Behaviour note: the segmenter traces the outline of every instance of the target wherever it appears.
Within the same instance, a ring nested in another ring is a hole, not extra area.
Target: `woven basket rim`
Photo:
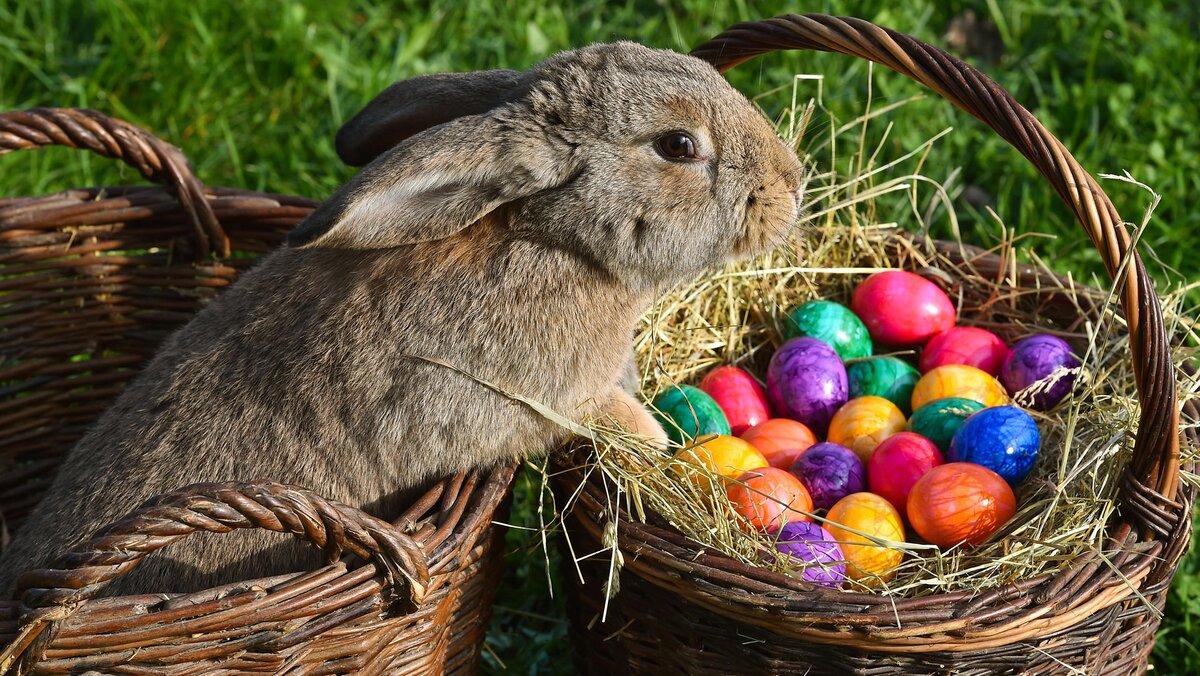
[[[691,51],[723,72],[758,55],[779,50],[809,50],[841,53],[878,63],[922,83],[994,130],[1031,161],[1081,223],[1117,285],[1130,341],[1141,412],[1133,455],[1121,482],[1120,511],[1112,520],[1105,552],[1082,558],[1066,568],[980,593],[966,592],[899,598],[830,589],[750,566],[715,552],[673,530],[636,521],[621,506],[615,517],[609,513],[601,472],[582,473],[582,462],[569,462],[555,475],[567,494],[579,494],[571,516],[595,542],[605,542],[605,520],[616,518],[617,546],[625,553],[623,567],[649,583],[683,596],[707,611],[801,641],[879,653],[954,652],[980,651],[1065,631],[1082,620],[1147,588],[1169,583],[1191,537],[1191,506],[1197,491],[1179,482],[1181,434],[1200,442],[1197,430],[1181,431],[1174,368],[1159,300],[1124,223],[1107,195],[1056,137],[997,83],[959,59],[907,35],[856,18],[792,14],[734,26]],[[975,256],[993,255],[952,242],[949,250]],[[1048,274],[1044,288],[1062,288],[1059,275]],[[1191,416],[1200,415],[1200,403],[1183,402]]]

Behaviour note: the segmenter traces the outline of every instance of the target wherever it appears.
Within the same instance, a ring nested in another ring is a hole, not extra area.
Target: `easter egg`
[[[784,321],[784,340],[805,336],[820,340],[830,345],[843,361],[872,355],[872,343],[866,327],[861,320],[848,308],[838,303],[825,300],[815,300],[804,303],[788,313]]]
[[[952,462],[931,469],[912,487],[907,504],[907,514],[913,529],[927,542],[946,549],[964,542],[972,547],[983,543],[1005,524],[1016,513],[1016,498],[1011,488],[999,475],[983,466],[968,463]]]
[[[802,422],[817,435],[824,435],[835,412],[847,401],[848,387],[845,367],[835,351],[827,344],[814,338],[802,337],[787,341],[773,355],[768,366],[766,391],[771,406],[778,415]]]
[[[1036,423],[1028,413],[1016,406],[1001,406],[984,409],[970,416],[953,437],[947,456],[948,461],[974,463],[989,468],[1014,486],[1024,479],[1036,462],[1040,446],[1040,434]]]
[[[869,535],[879,539],[899,543],[905,542],[905,533],[900,514],[886,499],[872,493],[855,493],[845,497],[832,507],[826,517],[825,529],[840,543],[847,565],[847,573],[850,578],[870,585],[888,581],[894,577],[896,568],[903,559],[903,551],[880,545],[859,533]]]
[[[1019,403],[1035,410],[1046,410],[1056,405],[1073,390],[1081,362],[1073,356],[1069,345],[1063,339],[1049,335],[1036,335],[1022,339],[1015,344],[1000,369],[1000,379],[1009,392]]]
[[[954,326],[956,319],[955,307],[948,296],[936,284],[914,273],[898,270],[890,270],[873,274],[858,285],[853,294],[851,307],[856,315],[861,318],[873,339],[877,342],[896,347],[914,347],[922,345],[935,335]]]
[[[724,435],[710,435],[701,438],[694,444],[676,452],[675,459],[685,464],[703,468],[712,473],[728,479],[734,479],[753,469],[767,467],[767,462],[760,452],[750,444],[736,437]],[[706,475],[696,473],[692,476],[704,494],[714,490]]]
[[[931,402],[947,398],[962,398],[974,400],[987,407],[1004,405],[1010,400],[999,381],[978,368],[964,365],[945,365],[933,369],[923,375],[914,388],[912,396],[912,409],[916,410]]]
[[[831,534],[823,527],[810,521],[793,521],[783,526],[778,533],[778,538],[775,544],[777,550],[786,555],[797,565],[803,566],[800,577],[805,581],[833,588],[840,587],[846,576],[846,565],[841,548]]]
[[[881,397],[867,396],[851,400],[839,409],[830,423],[828,433],[828,441],[842,445],[853,450],[865,464],[877,446],[885,439],[904,430],[906,422],[904,415],[897,406],[890,401]]]
[[[671,440],[680,445],[698,437],[710,434],[727,435],[731,434],[730,426],[723,412],[716,402],[706,393],[692,385],[682,385],[665,390],[656,397],[653,402],[654,414]]]
[[[973,366],[993,376],[997,375],[1009,351],[1004,342],[994,334],[986,330],[974,327],[959,326],[951,328],[936,335],[926,344],[921,353],[919,360],[920,372],[927,372],[939,366],[954,364]]]
[[[974,400],[951,397],[953,398],[939,399],[928,403],[914,411],[907,423],[907,430],[919,434],[934,443],[944,455],[949,449],[952,438],[968,417],[978,411],[983,409],[984,405]]]
[[[799,456],[791,468],[791,473],[800,479],[806,488],[816,509],[828,509],[847,495],[866,490],[867,478],[865,465],[853,451],[836,443],[824,442],[813,446]]]
[[[763,467],[745,472],[726,488],[726,494],[736,512],[746,518],[755,529],[766,530],[776,529],[790,522],[809,519],[808,514],[814,510],[810,496],[801,482],[789,472],[771,467]]]
[[[760,423],[748,429],[740,435],[742,439],[754,445],[766,458],[770,466],[789,471],[796,459],[806,450],[818,442],[815,436],[803,423],[785,418],[773,418]]]
[[[908,496],[914,484],[931,469],[944,463],[943,455],[930,440],[911,432],[902,432],[888,438],[877,447],[868,464],[868,475],[870,491],[886,499],[903,515],[906,509]]]
[[[724,366],[711,371],[699,382],[699,388],[713,399],[724,413],[733,435],[739,435],[750,427],[770,418],[770,413],[764,391],[757,381],[747,372],[739,368],[731,366]]]
[[[896,357],[886,356],[859,361],[848,365],[847,370],[849,393],[851,399],[867,396],[876,396],[886,398],[897,406],[906,415],[910,409],[912,392],[920,377],[920,373],[908,363]]]

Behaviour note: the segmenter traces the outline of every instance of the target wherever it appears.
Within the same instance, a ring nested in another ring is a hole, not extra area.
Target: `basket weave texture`
[[[15,599],[0,602],[0,673],[203,674],[246,673],[474,673],[502,568],[501,533],[490,524],[507,512],[513,464],[441,480],[389,523],[301,488],[264,481],[192,485],[156,498],[63,557],[55,568],[25,573]],[[89,110],[35,109],[0,114],[0,153],[58,144],[122,160],[161,186],[122,186],[73,190],[47,196],[0,199],[0,512],[11,532],[43,495],[66,453],[166,338],[282,238],[317,205],[306,198],[203,186],[180,151],[139,128]],[[199,530],[220,533],[241,528],[261,528],[297,536],[327,554],[331,564],[308,573],[245,582],[192,594],[96,598],[106,585],[156,550]]]
[[[572,637],[581,673],[792,673],[801,674],[1086,673],[1123,675],[1145,671],[1169,585],[1190,540],[1193,489],[1180,484],[1180,443],[1183,433],[1196,441],[1197,429],[1181,431],[1175,374],[1159,301],[1130,235],[1107,195],[1054,136],[995,82],[960,60],[906,35],[856,19],[812,14],[787,16],[735,26],[692,51],[723,71],[765,52],[792,48],[836,52],[874,61],[921,82],[1000,134],[1036,166],[1081,223],[1118,287],[1130,342],[1141,412],[1132,458],[1122,478],[1121,502],[1104,549],[1074,561],[1063,570],[982,592],[963,592],[904,598],[831,590],[741,563],[709,550],[653,517],[645,524],[611,507],[613,490],[600,473],[565,464],[555,475],[560,496],[579,495],[566,524],[576,551],[598,551],[611,544],[614,523],[623,563],[616,597],[604,600],[611,557],[599,556],[580,562],[582,577],[567,575]],[[1099,309],[1064,293],[1069,281],[1033,268],[1017,271],[1031,316],[1065,327],[1099,319]],[[957,244],[936,245],[951,278],[968,272],[1002,278],[1012,264],[990,253]],[[1183,403],[1189,418],[1200,418],[1196,401]],[[896,247],[895,266],[904,267],[903,247]]]

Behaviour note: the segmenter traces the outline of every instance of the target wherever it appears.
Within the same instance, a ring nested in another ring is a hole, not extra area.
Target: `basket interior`
[[[879,228],[834,227],[803,233],[791,251],[786,249],[707,278],[666,297],[652,314],[638,340],[644,399],[650,401],[662,390],[681,384],[696,384],[707,370],[723,364],[741,365],[762,381],[771,354],[782,343],[781,320],[791,307],[815,297],[848,303],[851,288],[872,270],[898,268],[920,272],[943,287],[959,307],[959,324],[990,329],[1009,343],[1032,333],[1051,333],[1064,337],[1085,362],[1084,390],[1049,412],[1033,413],[1042,433],[1042,450],[1037,467],[1018,489],[1018,514],[987,546],[941,552],[914,539],[899,576],[882,591],[905,596],[992,588],[1059,570],[1080,555],[1101,548],[1110,534],[1106,526],[1120,499],[1122,470],[1130,458],[1138,411],[1132,359],[1118,309],[1106,291],[1081,285],[1040,265],[1017,262],[1018,252],[1008,245],[989,250]],[[614,500],[633,502],[628,514],[677,529],[703,547],[712,548],[742,563],[784,571],[783,561],[770,562],[770,537],[749,535],[723,500],[703,500],[673,468],[676,460],[610,436],[607,449],[592,459],[625,493]]]

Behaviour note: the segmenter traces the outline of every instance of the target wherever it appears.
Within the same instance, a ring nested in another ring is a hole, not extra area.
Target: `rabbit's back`
[[[590,332],[584,314],[572,322],[572,292],[566,278],[571,259],[523,242],[493,242],[487,246],[508,248],[499,261],[478,268],[444,265],[456,243],[386,252],[300,251],[284,249],[269,257],[177,334],[69,455],[51,489],[0,560],[0,583],[6,588],[18,571],[43,563],[152,496],[195,482],[264,479],[305,486],[325,497],[364,508],[380,516],[393,516],[412,489],[446,474],[524,454],[563,437],[563,430],[518,402],[483,385],[473,377],[539,399],[571,416],[587,396],[590,380],[615,380],[636,314],[606,316],[603,307],[586,308],[604,327]],[[161,551],[110,591],[188,591],[233,581],[296,570],[316,563],[315,557],[289,537],[262,533],[191,536]],[[514,303],[531,304],[545,314],[512,311]],[[524,266],[534,260],[542,272],[531,278]],[[572,327],[572,335],[556,335],[559,325]],[[607,322],[628,325],[614,332]]]

